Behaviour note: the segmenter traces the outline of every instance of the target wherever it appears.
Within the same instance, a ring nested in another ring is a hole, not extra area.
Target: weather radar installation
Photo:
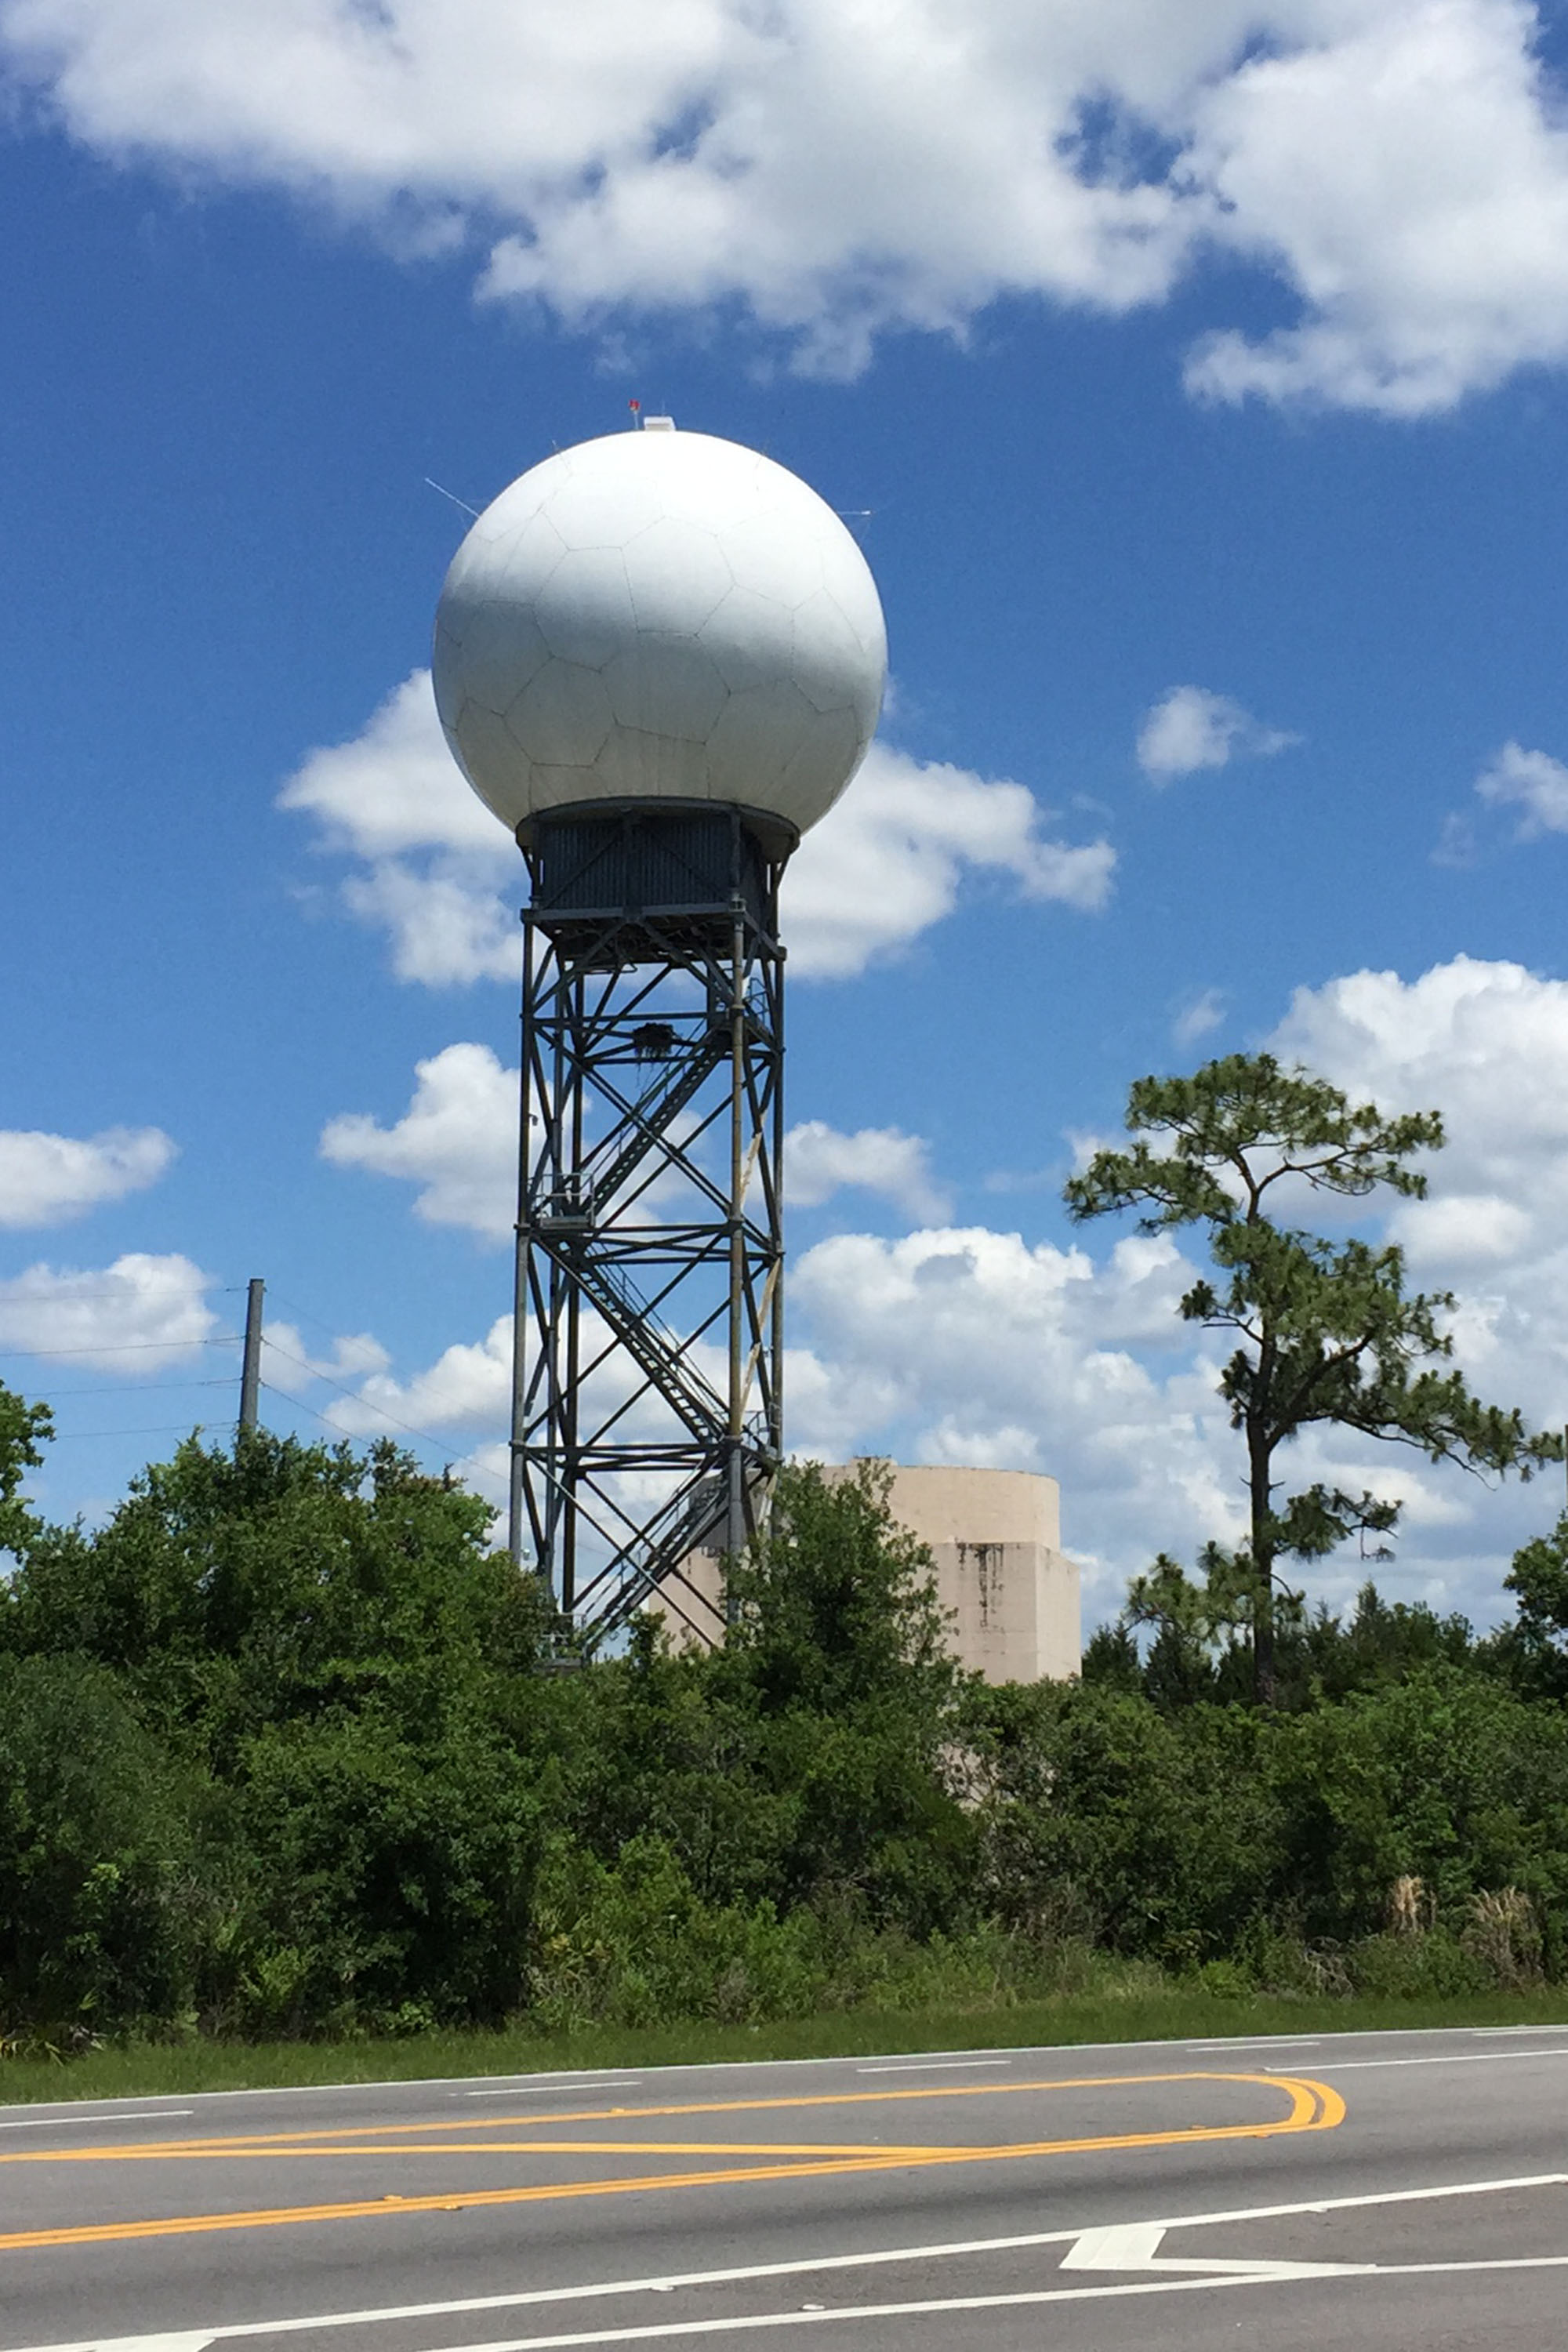
[[[433,665],[437,711],[457,762],[481,800],[516,837],[527,866],[510,1468],[511,1554],[541,1574],[583,1646],[597,1645],[650,1598],[708,1640],[723,1629],[684,1567],[700,1547],[736,1554],[761,1522],[782,1454],[784,949],[778,931],[778,888],[789,856],[856,774],[876,730],[886,676],[886,637],[879,593],[856,539],[815,490],[762,453],[650,416],[629,430],[564,449],[523,474],[479,517],[454,557],[438,605]]]

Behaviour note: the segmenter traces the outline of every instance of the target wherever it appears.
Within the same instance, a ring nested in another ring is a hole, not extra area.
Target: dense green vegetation
[[[1518,1558],[1516,1622],[1493,1638],[1366,1592],[1348,1624],[1277,1599],[1275,1706],[1253,1707],[1247,1598],[1219,1555],[1196,1580],[1164,1560],[1135,1586],[1125,1621],[1091,1643],[1081,1685],[985,1689],[948,1662],[924,1555],[889,1522],[875,1478],[829,1486],[809,1468],[784,1478],[773,1538],[735,1571],[735,1637],[718,1656],[672,1657],[645,1625],[621,1657],[542,1673],[552,1632],[534,1585],[489,1548],[485,1507],[383,1445],[365,1455],[253,1434],[231,1450],[192,1444],[145,1475],[100,1532],[40,1526],[20,1500],[19,1473],[47,1431],[37,1412],[0,1391],[0,1494],[12,1571],[0,1585],[0,2032],[18,2053],[129,2032],[180,2039],[393,2034],[508,2024],[536,2034],[921,2011],[985,2013],[1009,2002],[1156,1995],[1173,1978],[1200,1999],[1473,1995],[1568,1978],[1568,1522]]]

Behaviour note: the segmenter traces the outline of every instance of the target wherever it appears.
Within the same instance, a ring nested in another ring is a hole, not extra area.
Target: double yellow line
[[[1344,2102],[1329,2087],[1302,2078],[1194,2070],[1182,2073],[800,2095],[771,2099],[591,2109],[543,2118],[521,2116],[475,2122],[474,2133],[521,2128],[528,2136],[515,2140],[453,2138],[450,2119],[395,2129],[374,2125],[331,2132],[258,2135],[0,2153],[0,2166],[287,2158],[296,2160],[389,2155],[569,2154],[611,2156],[687,2155],[785,2158],[675,2172],[157,2218],[0,2233],[0,2252],[272,2227],[894,2169],[1012,2161],[1068,2154],[1140,2149],[1332,2129],[1344,2119]],[[683,2140],[544,2138],[544,2126],[659,2119],[1092,2089],[1124,2089],[1198,2082],[1258,2085],[1285,2095],[1289,2111],[1278,2120],[993,2145],[951,2147]]]

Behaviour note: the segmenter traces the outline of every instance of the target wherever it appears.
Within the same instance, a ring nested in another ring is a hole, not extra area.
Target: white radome
[[[450,565],[437,612],[433,667],[437,709],[453,754],[479,796],[510,829],[543,811],[599,801],[701,799],[760,810],[803,832],[825,814],[861,763],[878,722],[886,675],[886,635],[878,592],[860,550],[838,516],[802,480],[758,452],[662,421],[569,448],[536,466],[504,490],[473,525]]]

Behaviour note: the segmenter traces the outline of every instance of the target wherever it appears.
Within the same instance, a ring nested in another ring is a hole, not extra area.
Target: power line
[[[378,1414],[395,1427],[426,1444],[443,1456],[451,1467],[467,1466],[500,1486],[506,1484],[503,1475],[470,1456],[454,1453],[443,1441],[431,1433],[416,1429],[376,1406]],[[291,1405],[303,1409],[335,1434],[345,1439],[365,1433],[348,1431],[303,1398],[295,1396],[264,1379],[262,1388]],[[358,1403],[365,1402],[354,1391],[327,1379],[326,1384],[334,1388],[349,1401]],[[277,1348],[276,1353],[288,1356],[288,1351]],[[289,1356],[289,1360],[298,1363],[300,1360]]]
[[[279,1292],[274,1286],[268,1285],[269,1295],[273,1303],[285,1308],[290,1314],[311,1325],[335,1342],[342,1336],[321,1317],[291,1298]]]
[[[48,1358],[84,1356],[105,1356],[126,1352],[158,1351],[169,1354],[184,1353],[193,1349],[238,1345],[240,1334],[224,1334],[197,1339],[172,1339],[129,1343],[101,1343],[64,1348],[26,1349],[0,1347],[0,1358],[39,1360]]]
[[[470,1465],[485,1475],[498,1475],[472,1457],[454,1453],[439,1437],[404,1422],[380,1405],[373,1405],[371,1410],[403,1432],[420,1440],[446,1456],[451,1464]],[[351,1402],[361,1405],[369,1402],[362,1395],[329,1375],[317,1371],[315,1368],[271,1342],[276,1353],[297,1365]],[[341,1434],[353,1435],[318,1412],[316,1416],[328,1427],[339,1427]],[[274,1384],[264,1382],[275,1394],[285,1397],[289,1394]]]
[[[468,1467],[477,1475],[504,1488],[505,1475],[470,1456],[456,1454],[433,1435],[413,1430],[408,1424],[397,1423],[406,1433],[419,1438],[441,1455],[448,1467]],[[264,1380],[262,1388],[292,1407],[304,1410],[338,1438],[350,1439],[360,1433],[349,1432],[303,1398],[276,1388]]]
[[[194,1349],[240,1346],[241,1334],[226,1332],[195,1339],[151,1340],[51,1348],[0,1348],[0,1360],[36,1360],[153,1352],[174,1355]],[[506,1475],[469,1454],[455,1453],[440,1437],[405,1421],[378,1404],[372,1406],[379,1420],[439,1454],[451,1467],[467,1467],[481,1478],[504,1487]],[[363,1407],[370,1401],[341,1381],[283,1347],[268,1332],[265,1344],[269,1350],[349,1402]],[[260,1386],[289,1405],[300,1407],[337,1436],[356,1435],[304,1400],[263,1379]],[[56,1435],[75,1438],[180,1434],[184,1424],[164,1424],[124,1430],[64,1431]],[[274,1302],[336,1341],[341,1335],[310,1308],[273,1290]],[[57,1401],[74,1396],[146,1393],[140,1383],[126,1382],[54,1391]],[[162,1384],[160,1392],[173,1393],[229,1386],[226,1377]],[[64,1305],[98,1298],[125,1300],[124,1291],[77,1295]],[[226,1286],[222,1295],[240,1295],[247,1286]],[[217,1424],[197,1424],[199,1432]]]
[[[139,1303],[142,1295],[128,1285],[94,1293],[63,1289],[54,1299],[37,1294],[24,1293],[10,1297],[5,1303],[28,1305],[37,1304],[73,1306],[77,1304],[115,1302],[127,1305]],[[25,1280],[25,1276],[0,1284],[0,1295],[11,1289],[16,1282]],[[230,1295],[226,1288],[216,1295]]]
[[[54,1433],[53,1443],[68,1440],[168,1434],[200,1435],[214,1424],[183,1423],[178,1424],[167,1424],[128,1429],[69,1430]]]
[[[149,1391],[144,1381],[58,1389],[46,1392],[46,1402],[52,1403],[56,1401],[80,1396],[98,1396],[116,1394],[148,1394]],[[159,1384],[156,1393],[164,1394],[179,1393],[200,1389],[232,1387],[232,1379],[226,1378]]]
[[[506,1484],[504,1476],[469,1455],[454,1454],[442,1439],[405,1422],[377,1404],[373,1408],[382,1419],[442,1454],[453,1466],[468,1466],[500,1485]],[[279,1357],[294,1364],[357,1405],[368,1402],[361,1394],[282,1347],[269,1337],[265,1344]],[[270,1293],[274,1302],[320,1329],[335,1341],[342,1336],[312,1311],[273,1288]],[[351,1434],[310,1406],[306,1406],[323,1425],[345,1435]],[[262,1385],[281,1397],[289,1393],[264,1381]]]

